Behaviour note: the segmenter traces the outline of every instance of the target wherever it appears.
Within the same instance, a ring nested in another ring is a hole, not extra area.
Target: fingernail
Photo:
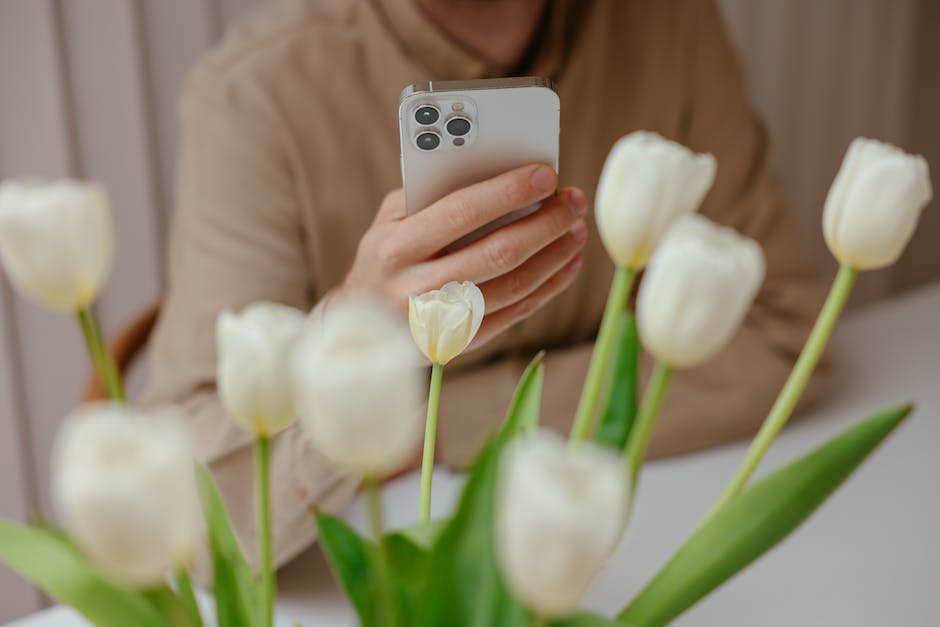
[[[575,188],[568,190],[568,195],[569,205],[574,215],[580,217],[586,214],[588,207],[588,202],[586,196],[580,189]]]
[[[583,220],[578,220],[570,229],[571,236],[579,243],[583,243],[587,237],[587,226]]]
[[[554,172],[546,166],[538,166],[531,175],[531,183],[534,189],[543,192],[550,192],[554,190],[555,186],[555,179]]]

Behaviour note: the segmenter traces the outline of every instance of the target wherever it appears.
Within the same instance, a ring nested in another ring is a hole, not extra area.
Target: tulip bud
[[[420,358],[404,324],[376,302],[360,297],[338,297],[304,333],[293,358],[293,380],[297,396],[300,419],[315,446],[336,463],[367,476],[378,476],[401,467],[414,452],[421,433],[421,405],[423,372],[418,363]]]
[[[921,212],[932,196],[928,165],[924,157],[907,154],[895,146],[871,139],[857,138],[851,144],[826,199],[823,217],[824,236],[831,251],[840,262],[858,270],[868,270],[882,268],[893,264],[900,256],[914,232]]]
[[[106,190],[99,184],[67,180],[55,181],[27,181],[9,180],[0,184],[0,258],[12,282],[19,290],[45,307],[71,313],[89,307],[101,291],[110,273],[114,246],[110,204]]]
[[[188,566],[195,555],[204,531],[194,472],[193,453],[189,438],[178,412],[168,409],[147,415],[121,404],[105,402],[81,406],[69,415],[59,429],[54,450],[53,489],[56,507],[69,534],[95,565],[115,580],[136,587],[146,587],[163,583],[166,573]]]
[[[220,315],[217,323],[218,381],[219,394],[226,409],[235,422],[257,436],[270,437],[289,426],[296,416],[293,392],[290,381],[291,354],[307,322],[305,314],[293,308],[273,303],[260,302],[248,306],[238,315],[225,311]]]
[[[411,296],[409,303],[409,323],[414,340],[420,349],[433,363],[446,364],[466,349],[478,331],[484,315],[485,305],[482,291],[472,282],[466,281],[461,283],[449,282],[440,289],[427,292],[418,296]]]
[[[679,220],[670,229],[652,257],[637,297],[637,319],[638,331],[644,347],[662,363],[675,368],[691,367],[702,363],[716,354],[730,341],[753,301],[764,278],[765,268],[763,253],[757,242],[739,235],[730,228],[721,227],[698,215],[690,215]]]
[[[622,533],[630,490],[626,471],[620,458],[611,451],[586,442],[572,448],[552,433],[541,431],[530,437],[521,437],[508,446],[500,463],[496,497],[495,525],[497,546],[497,560],[504,579],[511,592],[543,618],[558,618],[575,612],[586,589],[614,549]]]
[[[621,138],[613,147],[606,161],[598,183],[595,202],[597,224],[601,238],[609,254],[617,265],[636,270],[643,268],[668,227],[676,218],[696,211],[713,183],[716,172],[716,162],[711,154],[695,154],[685,147],[651,132],[638,131]]]

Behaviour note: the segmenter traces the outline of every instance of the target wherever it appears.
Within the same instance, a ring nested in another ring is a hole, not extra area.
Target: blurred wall
[[[188,67],[223,33],[225,27],[259,0],[0,0],[0,177],[32,175],[92,177],[106,182],[112,193],[118,237],[116,271],[97,311],[107,332],[114,333],[128,318],[159,296],[163,279],[163,250],[172,197],[176,142],[175,95]],[[940,43],[927,35],[940,33],[940,4],[932,0],[719,0],[748,74],[755,102],[775,138],[780,175],[815,260],[827,273],[833,268],[819,232],[821,204],[848,142],[859,133],[889,140],[930,155],[940,173]],[[87,368],[79,333],[70,321],[42,311],[16,296],[0,276],[0,516],[25,519],[30,512],[51,513],[47,493],[50,442],[57,423],[80,395]],[[868,301],[939,278],[940,216],[935,208],[929,211],[913,245],[897,267],[865,277],[859,287],[859,301]],[[0,622],[38,608],[42,598],[0,566]]]

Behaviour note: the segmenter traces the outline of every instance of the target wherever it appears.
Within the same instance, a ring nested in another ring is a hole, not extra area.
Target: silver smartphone
[[[551,79],[536,77],[521,77],[456,81],[434,81],[414,84],[404,89],[400,97],[399,114],[402,176],[408,214],[420,211],[451,192],[523,165],[538,162],[550,164],[558,171],[560,118],[560,100]],[[459,248],[510,222],[536,211],[538,204],[505,216],[455,242],[448,249]]]

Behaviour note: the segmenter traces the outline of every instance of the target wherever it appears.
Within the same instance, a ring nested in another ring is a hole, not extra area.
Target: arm
[[[660,456],[700,449],[754,432],[766,414],[798,354],[824,295],[797,237],[792,220],[783,202],[772,171],[771,150],[765,131],[751,110],[741,72],[713,0],[698,0],[693,11],[686,11],[685,92],[685,112],[677,141],[699,152],[713,152],[718,162],[717,179],[703,206],[702,213],[759,241],[767,257],[767,278],[752,310],[730,346],[705,366],[677,374],[673,379],[660,422],[651,446],[651,455]],[[441,456],[446,463],[460,467],[468,463],[489,432],[502,420],[516,382],[528,358],[512,356],[494,364],[448,377],[442,401]],[[585,344],[547,353],[543,399],[543,422],[567,434],[574,414],[593,345]],[[649,357],[642,355],[642,371],[649,373]],[[810,397],[816,392],[811,384]]]
[[[155,336],[150,402],[174,402],[184,407],[198,437],[200,459],[212,469],[247,553],[255,556],[251,438],[226,419],[215,389],[215,325],[218,314],[226,308],[237,310],[254,301],[270,300],[305,309],[313,306],[301,219],[290,158],[291,136],[266,101],[263,91],[245,89],[208,94],[192,92],[184,100],[180,194],[172,239],[169,289]],[[565,189],[553,195],[558,181],[550,167],[533,163],[455,192],[413,216],[406,216],[402,191],[389,193],[359,245],[355,260],[343,284],[332,288],[322,302],[345,291],[368,290],[404,314],[408,295],[435,288],[456,277],[477,281],[486,295],[488,311],[476,340],[481,344],[542,305],[571,282],[577,271],[588,201],[579,190]],[[272,442],[272,469],[275,557],[281,563],[314,538],[315,532],[307,510],[310,503],[327,510],[344,507],[359,482],[338,472],[316,453],[295,425]],[[504,227],[456,252],[440,255],[443,247],[490,221],[538,201],[544,201],[542,211]]]
[[[290,165],[284,150],[284,133],[262,99],[239,92],[216,90],[208,94],[188,88],[182,102],[182,139],[178,194],[169,258],[168,289],[152,344],[152,371],[147,403],[178,403],[187,415],[196,438],[198,458],[212,470],[247,555],[256,562],[252,438],[227,418],[215,390],[215,325],[218,314],[226,308],[237,310],[254,301],[269,300],[308,310],[311,288]],[[280,564],[311,541],[316,533],[307,509],[313,502],[328,510],[343,508],[354,492],[358,481],[333,469],[308,443],[296,425],[274,438],[271,445],[272,506],[276,561]]]

